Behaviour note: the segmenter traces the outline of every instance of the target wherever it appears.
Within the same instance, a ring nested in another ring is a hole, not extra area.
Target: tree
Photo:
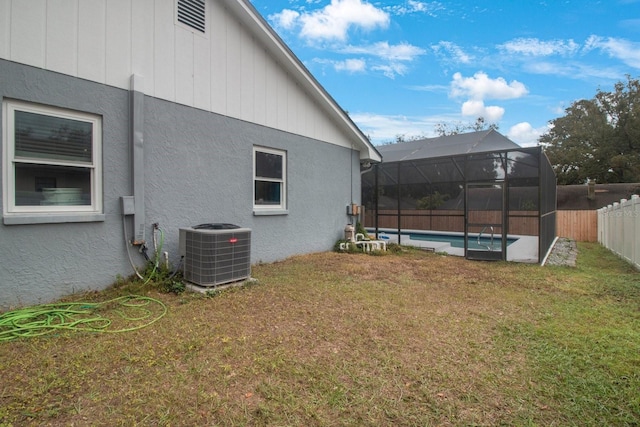
[[[598,106],[596,100],[578,100],[565,110],[566,115],[552,121],[552,128],[539,139],[555,171],[559,184],[575,184],[584,183],[589,178],[593,178],[600,182],[609,182],[608,177],[609,164],[603,158],[609,156],[604,152],[607,148],[606,141],[610,139],[613,129],[608,122],[606,114]]]
[[[559,184],[583,184],[590,178],[602,183],[623,182],[640,182],[640,82],[627,76],[627,81],[616,83],[612,92],[598,91],[593,99],[576,101],[565,111],[566,115],[550,121],[550,130],[539,139],[555,171]]]
[[[411,142],[420,140],[425,139],[428,137],[423,134],[417,135],[411,135],[407,136],[406,134],[397,134],[394,140],[382,142],[382,145],[390,145],[400,143]]]
[[[435,131],[438,136],[443,136],[454,135],[469,132],[479,131],[491,129],[498,130],[498,125],[494,123],[487,123],[484,117],[478,117],[475,122],[464,123],[460,122],[456,123],[439,123],[435,125]],[[385,141],[380,144],[385,145],[389,145],[399,143],[411,142],[429,138],[424,134],[411,135],[403,134],[397,134],[394,140]]]
[[[431,210],[436,209],[440,206],[445,203],[445,201],[449,199],[449,194],[441,194],[437,191],[432,192],[434,193],[425,196],[417,200],[417,209],[426,209]]]
[[[454,124],[444,123],[439,123],[435,125],[435,130],[438,135],[441,136],[455,135],[467,132],[474,132],[491,129],[498,130],[499,126],[495,123],[487,123],[484,117],[478,117],[475,122],[466,124],[459,122]]]

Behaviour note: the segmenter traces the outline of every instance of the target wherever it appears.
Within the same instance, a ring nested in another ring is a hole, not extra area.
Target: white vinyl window
[[[3,106],[3,154],[3,167],[4,173],[3,188],[5,224],[8,218],[32,215],[46,218],[37,222],[46,222],[47,217],[53,218],[65,215],[72,222],[71,214],[85,215],[102,213],[102,118],[96,115],[17,101],[4,101]]]
[[[260,147],[254,147],[254,211],[258,213],[261,212],[282,212],[286,210],[286,172],[287,160],[285,151],[278,150]]]

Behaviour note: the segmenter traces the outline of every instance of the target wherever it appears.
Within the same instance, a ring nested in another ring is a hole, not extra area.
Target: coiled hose
[[[107,333],[114,333],[134,331],[149,326],[161,318],[167,313],[167,307],[161,301],[149,297],[134,295],[129,295],[98,303],[75,302],[39,305],[15,310],[0,314],[0,342],[10,341],[19,338],[35,337],[63,330],[70,330]],[[120,326],[112,327],[114,321],[100,312],[113,313],[122,321]]]

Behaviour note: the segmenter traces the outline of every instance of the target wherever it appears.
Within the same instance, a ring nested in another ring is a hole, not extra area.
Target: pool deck
[[[464,256],[464,248],[453,247],[447,242],[411,239],[411,234],[416,234],[425,233],[425,230],[402,230],[400,237],[400,242],[398,242],[397,230],[379,229],[381,236],[383,232],[389,238],[388,241],[392,243],[398,243],[408,246],[416,247],[436,252],[445,252],[448,254],[456,256]],[[538,263],[538,236],[533,236],[509,235],[510,239],[511,237],[519,239],[507,246],[507,261],[529,263]],[[440,232],[437,234],[448,234],[460,236],[460,233],[452,233]]]

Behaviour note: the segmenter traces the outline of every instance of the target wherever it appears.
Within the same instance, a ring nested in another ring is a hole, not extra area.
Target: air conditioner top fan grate
[[[210,230],[223,229],[237,229],[241,227],[239,226],[234,224],[224,223],[206,223],[191,227],[194,229],[206,229]]]

